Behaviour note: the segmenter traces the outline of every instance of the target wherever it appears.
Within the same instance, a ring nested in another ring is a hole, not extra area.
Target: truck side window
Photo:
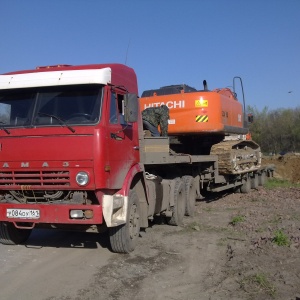
[[[126,125],[127,123],[125,121],[123,109],[123,105],[124,95],[120,94],[117,95],[118,109],[120,124],[122,125]]]
[[[109,122],[113,124],[117,124],[118,122],[118,112],[116,100],[116,94],[112,92],[111,94],[110,107],[110,115]]]
[[[110,123],[115,124],[119,124],[124,125],[128,124],[125,121],[123,111],[123,105],[124,95],[120,94],[117,94],[114,92],[111,93],[110,112]]]

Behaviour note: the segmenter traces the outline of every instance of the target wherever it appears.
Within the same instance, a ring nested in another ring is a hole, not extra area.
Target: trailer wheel
[[[0,222],[0,241],[2,244],[11,245],[16,245],[22,243],[24,243],[29,237],[32,231],[32,229],[20,229],[15,227],[13,223],[7,222]]]
[[[185,200],[185,193],[184,184],[180,178],[176,178],[175,180],[174,197],[174,207],[172,207],[173,212],[172,217],[168,220],[168,224],[171,225],[177,226],[182,224],[183,219],[185,212],[186,207]]]
[[[263,172],[262,173],[258,175],[258,182],[259,186],[263,186],[265,184],[266,180],[266,174],[267,173]]]
[[[240,189],[241,193],[249,193],[251,189],[251,182],[249,177],[248,177],[241,187]]]
[[[185,186],[185,203],[186,201],[185,214],[187,216],[193,216],[195,211],[196,195],[196,187],[194,183],[194,178],[191,176],[183,176],[182,179]]]
[[[139,236],[140,228],[140,222],[139,205],[138,196],[134,190],[130,190],[128,198],[128,202],[127,221],[126,223],[116,227],[110,227],[109,230],[110,242],[112,251],[119,253],[128,253],[132,252],[135,248]]]
[[[253,189],[257,189],[259,184],[258,178],[258,174],[254,174],[253,178],[252,176],[251,179],[251,188]]]

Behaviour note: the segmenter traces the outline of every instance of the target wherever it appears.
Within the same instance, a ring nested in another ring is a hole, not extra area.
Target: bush
[[[289,238],[282,230],[278,230],[275,232],[275,236],[272,241],[279,246],[289,246],[290,243]]]

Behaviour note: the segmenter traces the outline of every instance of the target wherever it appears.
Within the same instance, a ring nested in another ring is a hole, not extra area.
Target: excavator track
[[[258,170],[261,166],[261,151],[259,145],[252,141],[245,140],[243,141],[224,141],[220,143],[216,144],[212,146],[210,154],[218,156],[218,162],[219,170],[220,174],[240,174],[245,173],[250,171],[254,171]]]

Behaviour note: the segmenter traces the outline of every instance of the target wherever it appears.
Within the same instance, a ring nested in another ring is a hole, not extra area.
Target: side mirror
[[[138,118],[139,109],[138,98],[136,94],[125,94],[124,97],[124,113],[125,121],[130,123],[137,122]]]

